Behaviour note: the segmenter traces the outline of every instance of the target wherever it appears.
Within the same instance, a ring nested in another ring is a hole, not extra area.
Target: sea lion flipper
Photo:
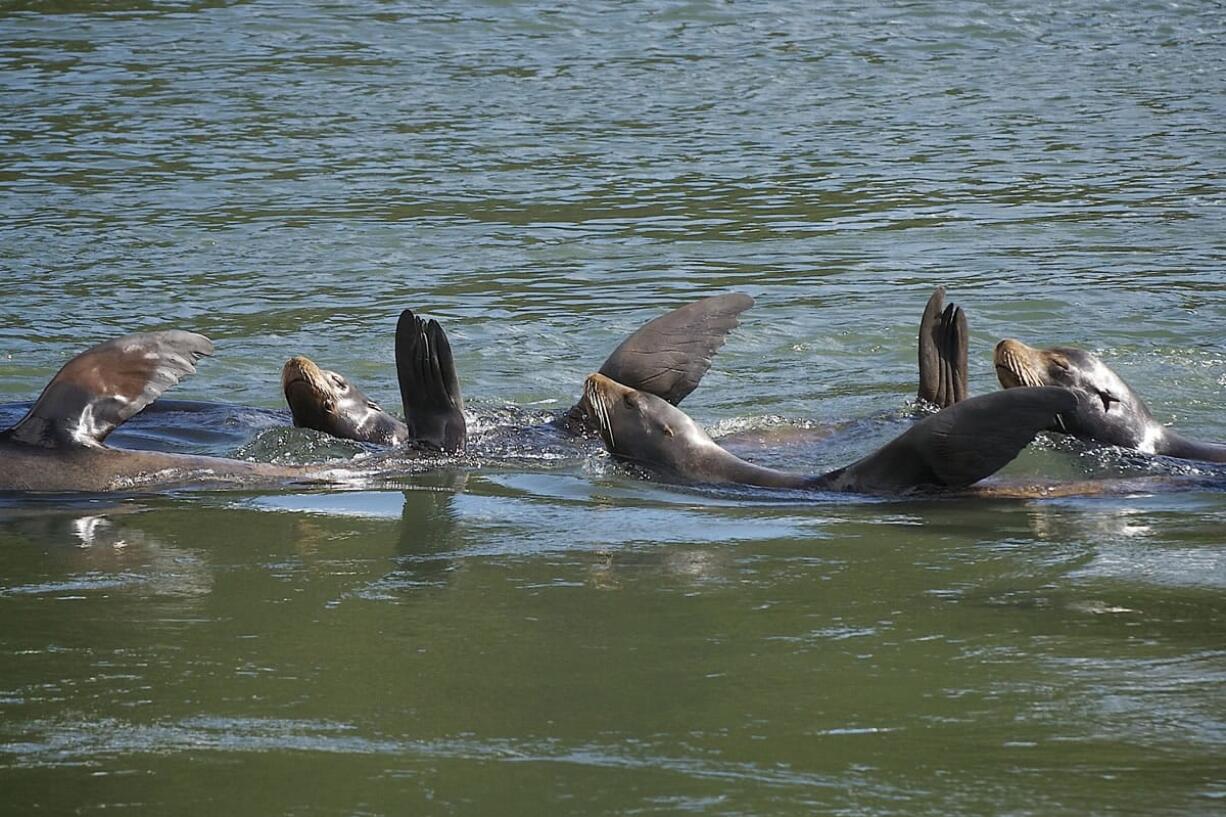
[[[458,410],[462,419],[464,406],[453,355],[448,339],[440,324],[434,320],[429,320],[428,330],[433,341],[433,347],[437,353],[431,358],[436,364],[441,384],[447,397],[448,403]]]
[[[919,399],[944,408],[966,398],[968,393],[967,380],[968,331],[965,315],[959,306],[944,303],[945,289],[939,285],[930,297],[920,321],[918,340],[919,384],[917,395]]]
[[[65,364],[45,388],[34,406],[6,435],[14,441],[47,447],[100,445],[115,428],[139,412],[184,377],[195,372],[195,361],[214,352],[212,341],[202,335],[179,329],[128,335],[102,343],[78,355]]]
[[[1076,396],[1069,390],[1057,387],[1027,387],[996,392],[967,399],[924,419],[872,454],[824,478],[824,482],[843,489],[871,491],[901,491],[921,487],[966,487],[994,473],[1014,459],[1039,432],[1051,426],[1056,415],[1076,410]]]
[[[728,334],[739,325],[738,316],[754,304],[753,298],[742,293],[728,293],[699,300],[651,320],[624,340],[598,369],[600,373],[626,386],[659,396],[675,406],[695,389],[710,367],[714,353],[723,345]]]
[[[949,341],[946,346],[954,383],[954,402],[960,402],[967,399],[969,395],[968,380],[968,357],[969,341],[967,321],[965,314],[961,307],[955,306],[952,323],[949,330]]]
[[[940,406],[945,407],[966,399],[967,395],[967,358],[968,348],[966,319],[963,310],[953,303],[947,305],[942,314],[939,348],[939,358],[944,392]]]
[[[945,288],[938,285],[929,298],[921,318],[918,335],[918,362],[919,376],[918,399],[930,403],[939,404],[940,378],[940,364],[936,337],[940,327],[940,320],[944,307]]]
[[[466,440],[466,424],[464,416],[464,406],[452,353],[447,336],[436,320],[425,321],[409,310],[404,310],[397,324],[395,352],[400,390],[410,441],[449,451],[462,450]]]

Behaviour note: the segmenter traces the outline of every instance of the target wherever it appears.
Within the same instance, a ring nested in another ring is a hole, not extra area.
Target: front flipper
[[[944,286],[936,288],[929,300],[921,319],[918,337],[919,388],[918,398],[944,408],[966,399],[968,394],[967,378],[968,366],[968,330],[964,311],[954,304],[944,305]]]
[[[819,479],[818,486],[841,490],[896,493],[918,488],[958,488],[968,486],[994,473],[1014,459],[1037,434],[1053,425],[1056,415],[1076,410],[1077,400],[1072,392],[1059,387],[1022,387],[967,399],[926,418],[872,454],[846,467]]]
[[[614,381],[661,398],[676,406],[694,390],[710,367],[714,353],[723,345],[729,332],[739,325],[738,315],[754,304],[752,297],[739,293],[730,293],[698,300],[650,321],[626,338],[603,363],[599,372]],[[579,401],[562,416],[561,424],[570,432],[580,434],[594,430],[597,426]]]
[[[605,361],[598,372],[633,389],[657,395],[675,406],[695,389],[710,367],[714,353],[723,345],[729,332],[739,325],[738,315],[754,304],[753,298],[741,293],[729,293],[703,299],[679,308],[647,323],[624,340]]]
[[[185,376],[195,372],[195,361],[214,352],[213,343],[203,335],[179,330],[169,330],[128,335],[100,344],[73,358],[55,375],[26,416],[5,434],[13,441],[45,447],[77,446],[96,447],[118,426],[141,410]]]
[[[457,451],[464,448],[466,440],[466,425],[463,402],[450,346],[442,327],[434,320],[424,320],[405,309],[398,322],[395,349],[398,378],[410,441],[447,451]]]

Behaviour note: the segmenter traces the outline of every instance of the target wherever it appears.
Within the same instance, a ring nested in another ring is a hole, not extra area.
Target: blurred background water
[[[1054,501],[803,499],[643,483],[591,449],[498,433],[567,406],[610,349],[644,320],[700,296],[737,289],[758,299],[685,409],[718,433],[806,424],[841,428],[833,437],[755,452],[764,462],[811,471],[843,464],[901,429],[915,385],[915,322],[932,287],[943,282],[969,313],[973,391],[995,389],[989,350],[999,337],[1093,349],[1145,395],[1157,417],[1193,437],[1226,441],[1226,141],[1226,14],[1221,3],[734,3],[730,2],[504,3],[0,2],[0,401],[27,402],[70,355],[117,333],[175,326],[208,333],[219,349],[173,397],[222,404],[197,413],[155,412],[117,439],[128,444],[276,458],[353,457],[362,449],[286,428],[277,373],[290,354],[307,354],[395,406],[392,328],[405,306],[441,319],[451,336],[482,454],[474,461],[362,490],[187,493],[121,499],[4,497],[0,504],[0,810],[7,813],[460,814],[1215,814],[1226,798],[1226,496],[1209,488]],[[1046,440],[1007,471],[1015,477],[1214,474],[1213,470]]]

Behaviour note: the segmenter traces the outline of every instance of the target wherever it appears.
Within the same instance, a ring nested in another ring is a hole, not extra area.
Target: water
[[[971,318],[973,391],[995,389],[989,351],[999,337],[1094,349],[1145,395],[1158,418],[1199,439],[1226,440],[1225,17],[1221,3],[756,4],[633,2],[614,4],[134,3],[0,2],[0,418],[10,421],[72,353],[119,332],[176,326],[208,333],[219,353],[172,393],[185,408],[137,419],[118,444],[291,459],[361,456],[362,448],[287,429],[276,376],[284,358],[306,353],[393,406],[392,328],[404,306],[438,317],[448,327],[477,431],[474,457],[418,475],[340,489],[0,499],[0,809],[6,813],[453,814],[1220,814],[1226,795],[1226,495],[1214,486],[1046,501],[816,499],[645,483],[592,450],[548,435],[539,422],[575,399],[583,376],[643,320],[701,295],[737,289],[758,299],[685,408],[719,434],[766,428],[778,440],[753,455],[777,466],[814,471],[843,464],[903,428],[915,382],[915,323],[932,286],[944,282]],[[1047,439],[1005,472],[1012,479],[1216,473]],[[838,431],[787,442],[797,422]]]

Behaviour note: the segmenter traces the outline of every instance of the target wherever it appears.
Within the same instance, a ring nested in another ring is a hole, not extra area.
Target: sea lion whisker
[[[615,438],[613,432],[608,403],[605,395],[599,385],[590,380],[585,383],[585,395],[593,410],[602,437],[606,438],[607,443],[610,448],[615,447]]]
[[[597,393],[597,400],[598,410],[601,416],[600,422],[601,428],[608,440],[609,446],[614,449],[616,443],[609,411],[609,407],[604,393]]]

